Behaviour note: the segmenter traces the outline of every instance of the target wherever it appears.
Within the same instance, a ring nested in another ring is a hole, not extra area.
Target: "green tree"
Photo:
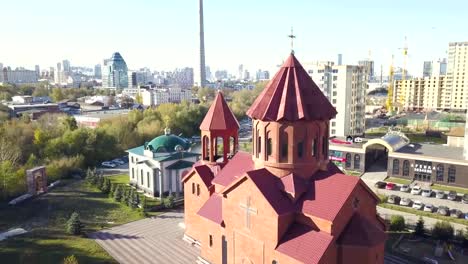
[[[101,189],[102,193],[107,194],[110,192],[110,187],[111,183],[109,178],[104,178],[102,187]]]
[[[143,100],[141,94],[137,94],[135,97],[135,99],[136,103],[141,104],[143,103]]]
[[[80,220],[79,215],[77,212],[73,212],[71,216],[67,222],[66,229],[67,233],[74,235],[80,235],[83,227],[83,225]]]
[[[120,202],[123,198],[123,192],[122,188],[120,184],[118,184],[115,188],[114,195],[114,199],[115,201]]]
[[[446,241],[452,238],[453,238],[454,233],[454,229],[452,225],[449,223],[445,221],[438,221],[434,226],[432,230],[432,234],[433,238],[440,240]]]
[[[117,186],[113,183],[110,184],[110,189],[108,195],[109,193],[109,198],[113,197],[116,187]]]
[[[66,131],[67,130],[72,131],[78,128],[76,119],[72,116],[67,116],[63,118],[62,123]]]
[[[422,217],[420,216],[416,224],[414,234],[419,236],[423,236],[425,232],[424,221]]]
[[[63,262],[63,264],[79,264],[78,260],[77,259],[74,255],[73,255],[66,257]]]
[[[52,90],[51,97],[54,102],[58,102],[65,99],[65,97],[61,88],[53,88]]]
[[[164,207],[168,209],[172,209],[174,206],[174,197],[172,194],[167,197],[163,199],[163,203]]]
[[[402,231],[404,230],[406,225],[405,224],[405,219],[400,215],[392,215],[390,221],[390,230],[393,231]]]

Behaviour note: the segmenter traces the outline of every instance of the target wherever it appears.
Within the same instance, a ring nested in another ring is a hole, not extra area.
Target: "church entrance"
[[[388,155],[388,149],[384,146],[380,144],[374,144],[372,145],[371,145],[366,148],[365,157],[365,171],[374,172],[387,171]]]

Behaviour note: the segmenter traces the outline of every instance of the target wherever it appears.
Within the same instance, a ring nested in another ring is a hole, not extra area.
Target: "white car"
[[[423,189],[421,195],[424,197],[431,197],[432,191],[431,189]]]
[[[126,163],[122,160],[117,158],[117,159],[112,160],[111,162],[115,164],[122,165],[123,165]]]
[[[114,163],[107,161],[103,162],[100,164],[104,167],[115,168],[116,166]]]
[[[434,206],[431,204],[426,204],[424,207],[424,211],[427,212],[433,212],[434,210]]]
[[[405,184],[400,186],[400,191],[403,192],[409,192],[410,190],[409,185]]]
[[[402,198],[400,201],[400,205],[405,206],[410,206],[411,202],[412,202],[411,199],[407,198]]]
[[[420,186],[414,186],[411,190],[411,194],[416,195],[417,195],[421,194],[422,190]]]
[[[421,201],[417,200],[413,202],[413,204],[412,208],[419,210],[423,209],[424,205]]]

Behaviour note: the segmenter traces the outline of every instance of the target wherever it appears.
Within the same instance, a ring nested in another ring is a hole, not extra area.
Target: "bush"
[[[82,167],[85,158],[81,155],[71,157],[64,157],[57,159],[52,159],[46,167],[48,179],[51,182],[71,176],[72,172],[78,168]]]
[[[418,222],[416,224],[414,234],[419,236],[423,236],[425,232],[424,221],[422,217],[420,215]]]
[[[103,178],[103,183],[100,189],[101,189],[102,193],[107,194],[110,192],[110,187],[111,183],[109,178],[100,177]]]
[[[432,234],[433,238],[441,240],[446,241],[452,238],[453,238],[454,233],[454,229],[452,225],[449,223],[445,221],[441,222],[442,221],[438,221],[434,226],[432,230]]]
[[[66,257],[63,262],[63,264],[79,264],[78,260],[77,259],[74,255],[73,255]]]
[[[141,208],[143,212],[145,212],[147,207],[147,200],[146,196],[143,196],[141,200]]]
[[[405,219],[400,215],[394,215],[391,217],[390,224],[390,231],[403,231],[405,228]]]
[[[80,220],[79,218],[79,214],[77,212],[73,212],[70,218],[67,222],[66,229],[67,233],[74,235],[77,235],[81,234],[81,231],[83,227],[83,225]]]
[[[169,196],[168,197],[163,199],[163,204],[165,208],[170,209],[174,207],[174,196],[171,195]]]
[[[123,193],[121,185],[117,185],[115,188],[114,195],[114,197],[113,195],[115,201],[120,202],[123,198]]]
[[[116,186],[115,184],[111,182],[110,184],[109,193],[108,192],[109,198],[113,197],[115,190]],[[110,183],[110,180],[109,181]]]

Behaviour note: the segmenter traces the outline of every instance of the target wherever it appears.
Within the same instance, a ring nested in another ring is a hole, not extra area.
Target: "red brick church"
[[[200,127],[202,142],[202,159],[183,177],[185,201],[185,239],[197,244],[202,248],[198,263],[278,264],[293,263],[384,263],[385,223],[375,212],[378,199],[360,178],[346,175],[328,160],[329,120],[335,117],[336,111],[292,53],[279,71],[255,101],[246,114],[252,119],[252,153],[237,151],[239,125],[220,92],[216,97]]]

